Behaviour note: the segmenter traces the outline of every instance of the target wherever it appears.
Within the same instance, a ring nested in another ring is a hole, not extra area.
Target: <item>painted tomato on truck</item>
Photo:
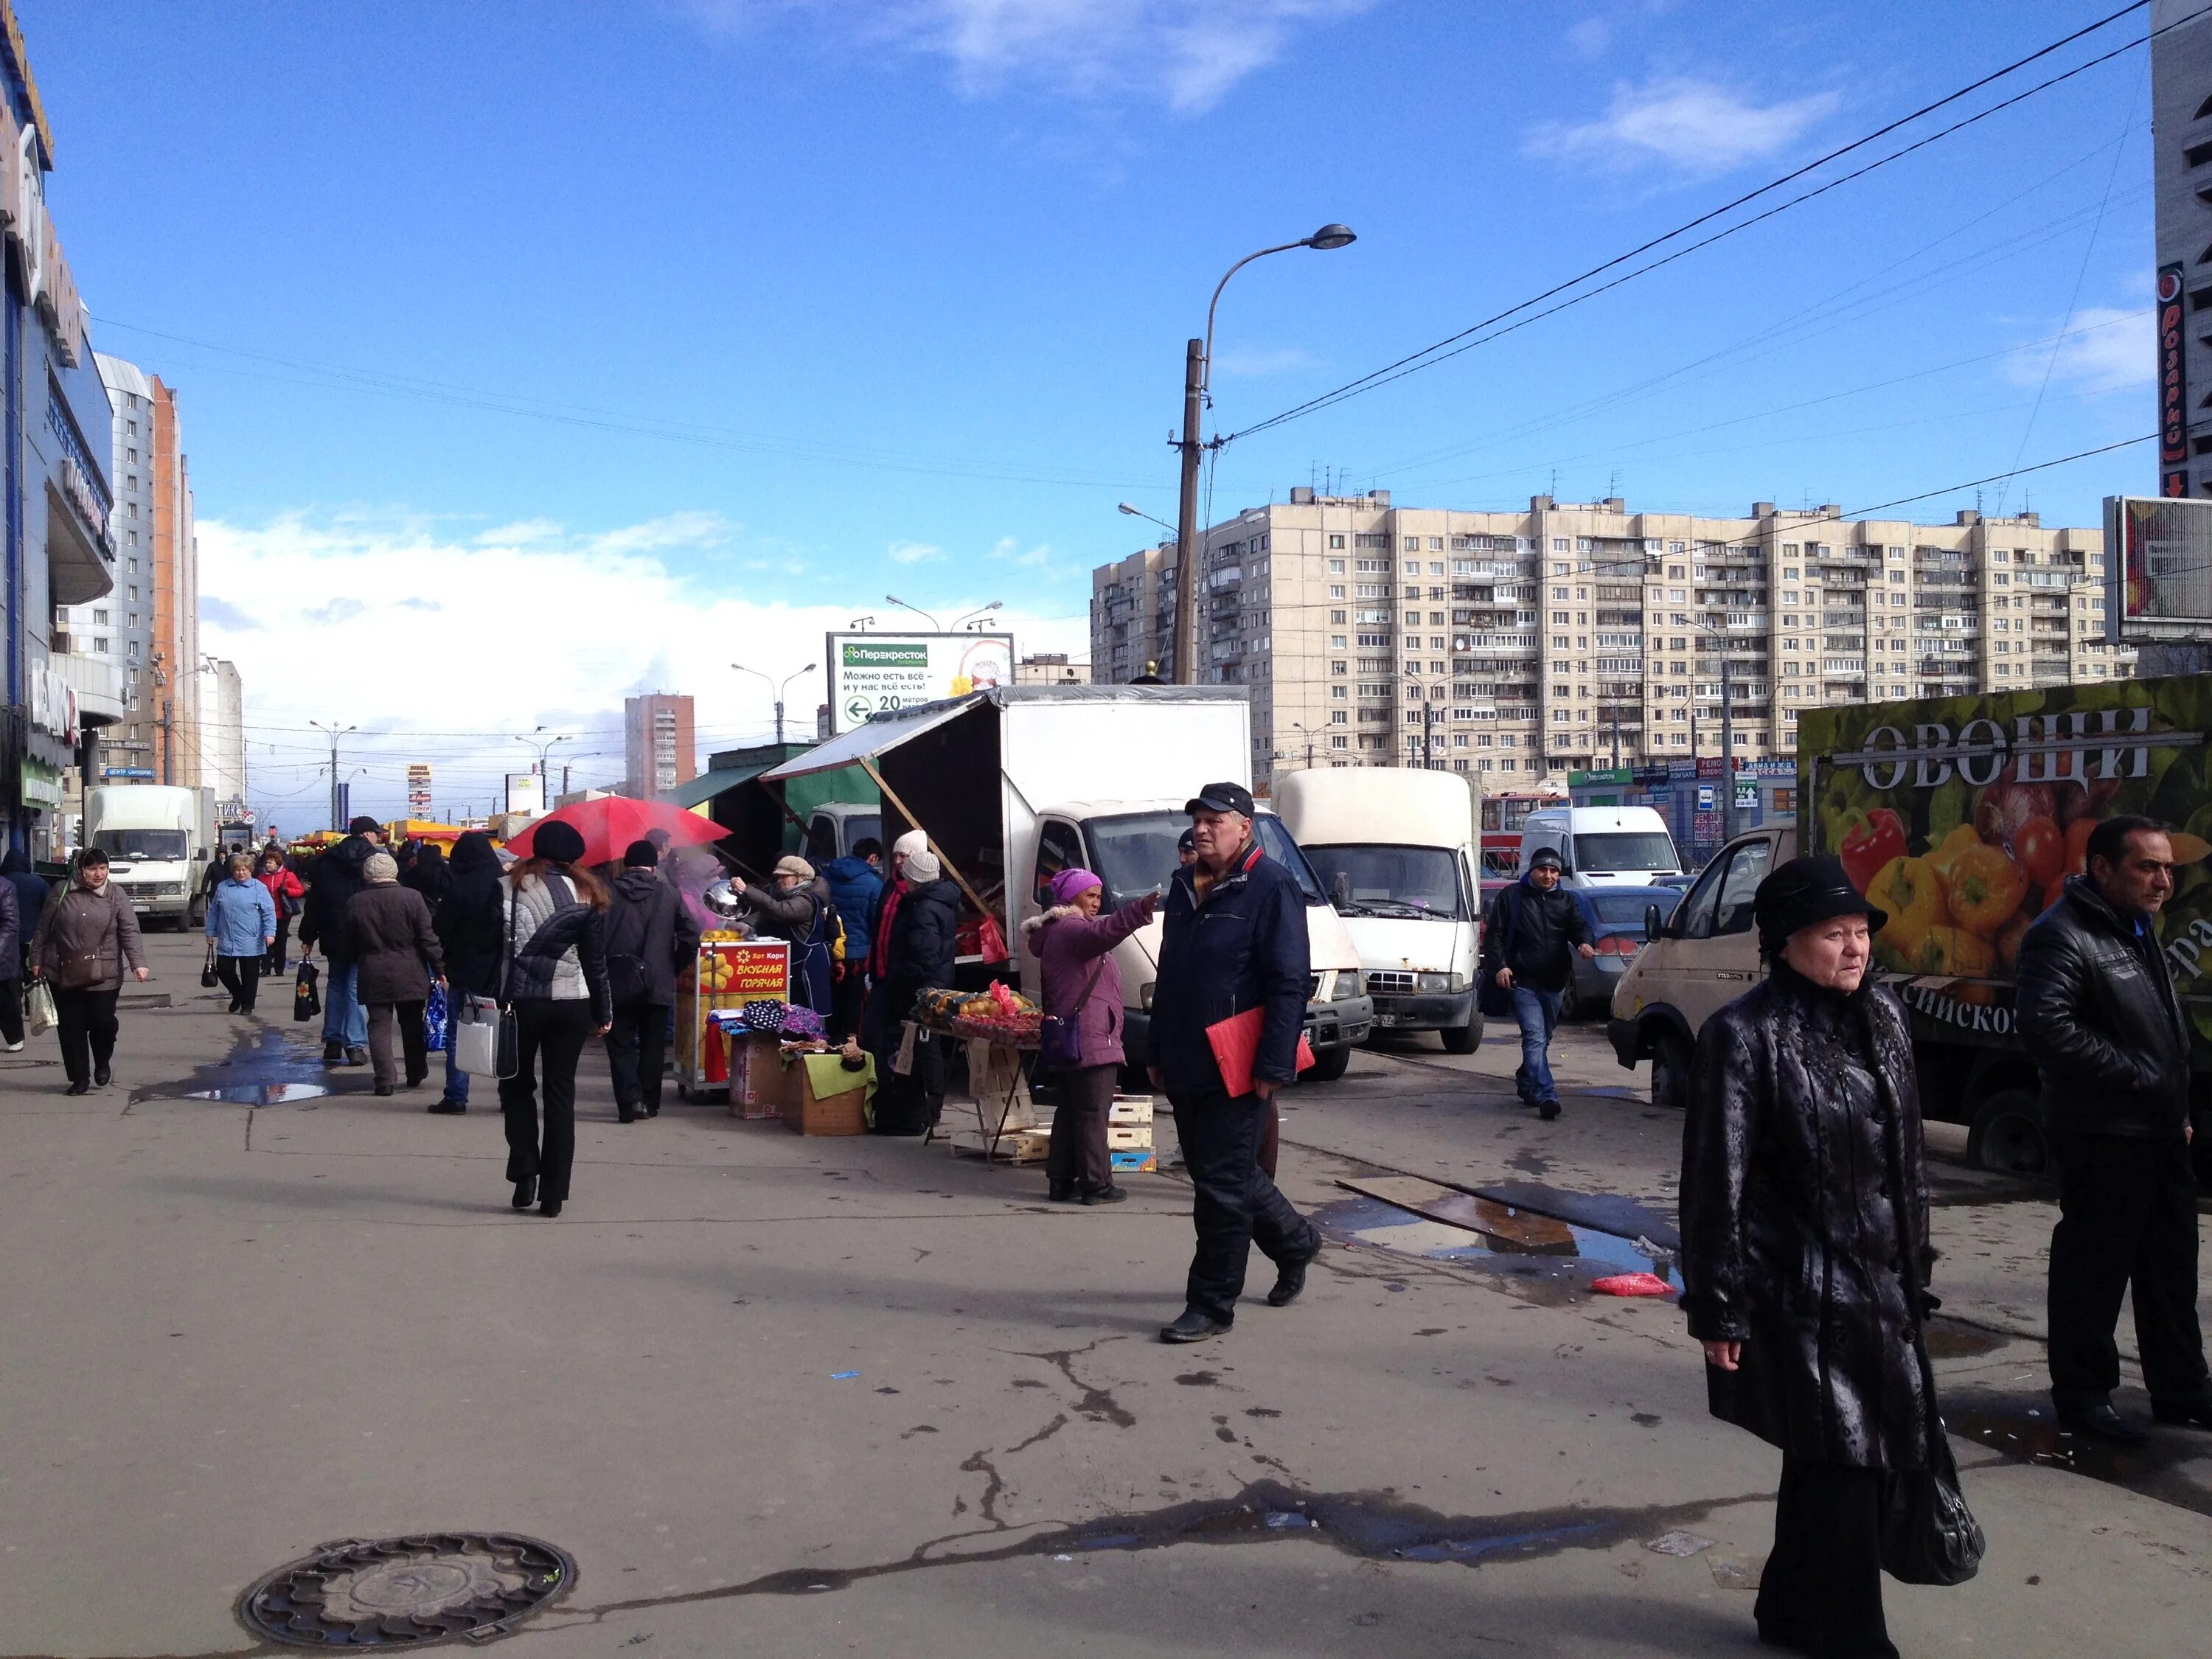
[[[1914,977],[1914,1006],[1935,1014],[1934,994],[1978,1014],[1993,1035],[2009,1031],[2011,981],[2026,930],[2085,866],[2087,839],[2100,819],[2138,813],[2172,826],[2177,885],[2157,929],[2185,1006],[2202,1041],[2212,1045],[2212,676],[2185,677],[1803,711],[1798,742],[1808,843],[1843,856],[1847,872],[1888,920],[1874,941],[1878,964],[1888,975]]]

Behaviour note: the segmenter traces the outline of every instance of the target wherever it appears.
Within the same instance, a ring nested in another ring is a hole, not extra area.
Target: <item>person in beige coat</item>
[[[404,1055],[406,1088],[421,1085],[428,1069],[422,1016],[434,975],[443,983],[443,956],[428,905],[419,891],[398,884],[398,865],[391,854],[379,851],[369,855],[361,866],[365,885],[349,900],[343,920],[344,947],[356,968],[358,997],[368,1010],[368,1030],[376,1096],[392,1096],[398,1074],[392,1048],[395,1028]]]
[[[109,881],[106,854],[94,848],[81,854],[71,884],[61,896],[46,908],[33,940],[28,970],[33,979],[46,979],[53,994],[68,1095],[80,1096],[112,1082],[112,1059],[118,1030],[117,1002],[126,971],[141,982],[149,976],[135,913],[127,895]]]

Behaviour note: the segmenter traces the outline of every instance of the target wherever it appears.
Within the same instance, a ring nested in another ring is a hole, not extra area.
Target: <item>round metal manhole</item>
[[[562,1595],[575,1578],[575,1564],[566,1553],[539,1540],[504,1534],[439,1533],[374,1540],[343,1540],[319,1547],[311,1556],[270,1573],[247,1590],[240,1603],[240,1616],[252,1631],[278,1642],[302,1647],[416,1646],[463,1638],[481,1641],[505,1634],[520,1620]]]

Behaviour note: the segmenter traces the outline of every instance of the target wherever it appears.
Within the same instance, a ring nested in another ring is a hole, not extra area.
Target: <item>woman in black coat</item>
[[[444,954],[449,1004],[445,1054],[445,1082],[441,1098],[428,1107],[430,1113],[450,1115],[467,1111],[470,1075],[458,1067],[455,1058],[459,1011],[465,995],[495,998],[500,992],[501,957],[504,945],[501,878],[504,868],[487,835],[470,830],[458,838],[451,859],[443,862],[442,892],[434,903],[434,927]]]
[[[957,884],[943,876],[937,857],[925,850],[906,856],[896,888],[879,915],[888,914],[890,923],[883,951],[884,971],[870,988],[863,1018],[867,1046],[877,1056],[878,1079],[872,1126],[877,1133],[906,1135],[923,1133],[933,1125],[941,1109],[944,1085],[938,1041],[917,1042],[912,1073],[902,1077],[892,1070],[906,1019],[920,991],[951,986],[957,954],[956,937],[961,896]]]
[[[1921,1330],[1930,1254],[1920,1115],[1906,1017],[1895,996],[1869,981],[1869,938],[1887,919],[1851,888],[1838,859],[1803,857],[1782,866],[1759,885],[1753,905],[1771,977],[1708,1020],[1698,1039],[1685,1131],[1681,1208],[1683,1304],[1691,1334],[1703,1342],[1711,1413],[1760,1436],[1784,1452],[1775,1536],[1754,1611],[1762,1642],[1826,1656],[1893,1656],[1881,1606],[1880,1527],[1885,1474],[1929,1468],[1935,1410]]]

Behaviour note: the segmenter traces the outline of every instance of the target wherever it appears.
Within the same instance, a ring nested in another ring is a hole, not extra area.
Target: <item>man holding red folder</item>
[[[1296,1298],[1320,1247],[1319,1233],[1288,1203],[1258,1164],[1259,1142],[1274,1093],[1312,1059],[1301,1053],[1310,965],[1304,900],[1292,873],[1267,857],[1252,836],[1253,798],[1240,784],[1217,782],[1189,801],[1196,859],[1175,872],[1162,908],[1163,939],[1150,1026],[1152,1082],[1169,1095],[1194,1195],[1196,1245],[1182,1316],[1160,1331],[1164,1342],[1205,1341],[1231,1328],[1253,1243],[1277,1266],[1279,1277],[1267,1300],[1279,1308]]]

